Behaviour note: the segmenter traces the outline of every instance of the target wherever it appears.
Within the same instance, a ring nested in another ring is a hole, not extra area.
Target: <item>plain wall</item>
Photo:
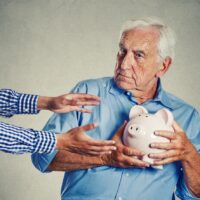
[[[113,76],[113,72],[118,46],[119,31],[123,22],[130,18],[135,18],[147,16],[156,16],[161,18],[173,28],[177,35],[176,57],[173,65],[163,80],[164,88],[188,102],[200,111],[200,97],[199,92],[200,78],[200,68],[199,64],[200,54],[200,44],[199,40],[200,30],[200,0],[142,0],[138,1],[134,0],[0,0],[0,88],[12,88],[19,92],[32,93],[43,95],[57,95],[68,92],[79,81],[85,79],[107,76]],[[18,156],[0,153],[0,200],[9,200],[13,199],[18,200],[55,200],[60,199],[60,191],[63,173],[59,172],[47,174],[42,174],[33,167],[29,155]],[[11,119],[1,119],[2,121],[26,127],[38,129],[42,129],[51,114],[50,112],[42,112],[36,116],[16,116]]]

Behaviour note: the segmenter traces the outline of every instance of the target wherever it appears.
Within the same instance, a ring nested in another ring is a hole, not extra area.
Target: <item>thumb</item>
[[[121,126],[117,131],[114,136],[113,139],[116,138],[118,138],[122,136],[126,125],[127,125],[127,121],[124,121],[124,122]]]
[[[89,124],[82,126],[80,126],[79,129],[81,131],[85,131],[83,132],[88,131],[92,129],[94,129],[99,126],[95,123],[91,123],[93,124]]]
[[[172,125],[173,128],[175,132],[182,132],[183,130],[175,120],[174,121]]]

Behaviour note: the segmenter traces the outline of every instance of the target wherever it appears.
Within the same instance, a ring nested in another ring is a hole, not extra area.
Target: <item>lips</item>
[[[124,73],[120,73],[122,72],[118,73],[117,72],[117,76],[121,76],[125,78],[130,78],[128,79],[133,78],[131,76]]]

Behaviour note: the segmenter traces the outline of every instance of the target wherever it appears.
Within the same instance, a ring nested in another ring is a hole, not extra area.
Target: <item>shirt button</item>
[[[129,173],[126,173],[126,176],[129,177]]]
[[[122,200],[122,197],[119,196],[118,200]]]

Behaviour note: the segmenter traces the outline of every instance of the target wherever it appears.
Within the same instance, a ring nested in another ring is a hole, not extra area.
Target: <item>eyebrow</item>
[[[145,55],[147,54],[142,50],[138,50],[140,49],[136,50],[132,50],[133,53],[139,53]],[[123,49],[127,49],[126,48],[123,44],[124,43],[119,43],[119,48]]]
[[[133,50],[133,52],[141,53],[141,54],[145,55],[145,52],[142,50]]]
[[[119,48],[121,48],[125,49],[125,48],[123,44],[124,43],[119,43]]]

